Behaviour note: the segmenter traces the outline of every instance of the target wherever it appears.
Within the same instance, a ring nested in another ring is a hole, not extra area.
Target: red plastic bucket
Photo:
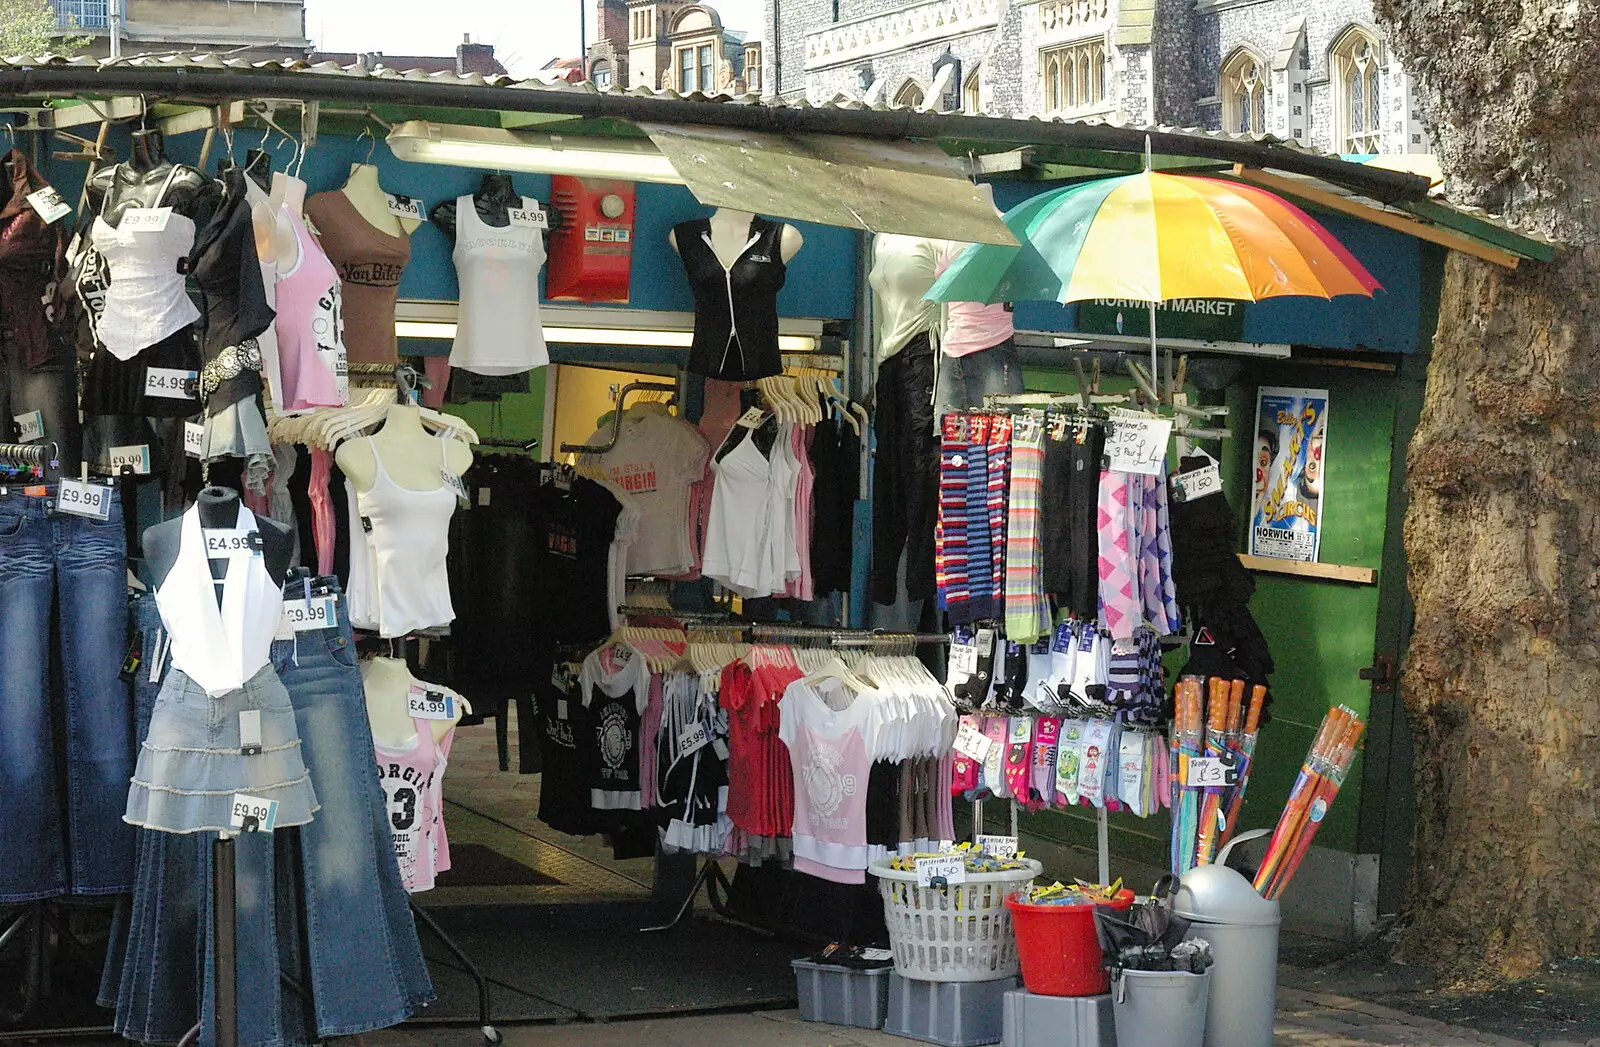
[[[1104,994],[1110,990],[1109,976],[1102,964],[1102,953],[1094,919],[1095,905],[1034,905],[1019,902],[1014,894],[1005,900],[1011,914],[1024,983],[1030,993],[1051,996],[1088,996]],[[1134,892],[1124,888],[1110,904],[1114,909],[1127,910],[1134,901]]]

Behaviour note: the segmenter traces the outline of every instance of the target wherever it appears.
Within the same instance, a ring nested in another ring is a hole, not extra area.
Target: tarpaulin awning
[[[1017,243],[984,192],[966,178],[953,160],[934,144],[917,141],[889,141],[827,135],[788,135],[709,126],[639,123],[702,204],[770,216],[884,233],[1010,246]]]

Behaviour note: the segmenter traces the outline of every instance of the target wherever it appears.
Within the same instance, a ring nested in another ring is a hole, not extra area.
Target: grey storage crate
[[[933,982],[908,979],[894,972],[889,983],[889,1005],[884,1031],[894,1035],[927,1041],[946,1047],[973,1047],[1000,1042],[1003,1037],[1004,998],[1007,991],[1017,987],[1018,979],[1014,977],[978,982]]]
[[[797,959],[790,962],[795,974],[800,1015],[803,1020],[867,1029],[880,1029],[884,1025],[888,1002],[890,967],[864,970]]]
[[[1031,994],[1024,988],[1008,990],[1004,995],[1003,1047],[1117,1047],[1112,998],[1110,994],[1086,997],[1060,997]]]

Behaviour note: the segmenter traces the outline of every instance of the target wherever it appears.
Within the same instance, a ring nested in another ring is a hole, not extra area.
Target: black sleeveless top
[[[260,352],[255,339],[272,325],[276,313],[268,303],[256,247],[252,214],[241,168],[233,167],[221,173],[222,201],[208,223],[199,231],[189,258],[189,270],[201,293],[203,310],[202,343],[205,362],[200,379],[200,396],[212,413],[262,390]]]
[[[777,294],[786,281],[786,267],[781,255],[784,224],[755,216],[751,221],[749,242],[731,269],[725,269],[712,246],[710,221],[704,218],[675,225],[674,237],[695,301],[695,331],[687,368],[697,374],[728,381],[749,381],[782,373],[778,339]]]

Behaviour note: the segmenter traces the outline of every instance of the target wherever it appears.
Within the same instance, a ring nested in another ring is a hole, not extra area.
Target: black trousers
[[[1046,440],[1040,528],[1042,580],[1045,591],[1055,596],[1057,604],[1080,618],[1093,619],[1098,609],[1098,486],[1105,431],[1095,424],[1079,439],[1069,430],[1065,441]]]
[[[934,423],[932,399],[934,376],[933,350],[926,335],[919,335],[880,366],[875,389],[877,442],[873,488],[873,550],[870,599],[883,605],[896,603],[898,570],[902,552],[906,553],[906,589],[909,600],[930,599],[935,595],[934,532],[937,515],[940,449]]]

